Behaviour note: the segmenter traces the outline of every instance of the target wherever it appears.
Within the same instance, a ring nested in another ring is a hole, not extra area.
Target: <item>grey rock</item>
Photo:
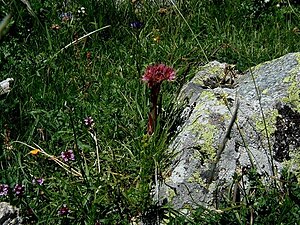
[[[300,149],[300,130],[299,126],[300,112],[300,53],[291,53],[282,57],[259,65],[250,69],[243,74],[239,74],[235,69],[226,64],[215,61],[201,67],[195,77],[182,88],[180,99],[187,99],[189,103],[183,114],[185,121],[170,147],[170,151],[175,152],[177,155],[173,161],[169,171],[165,171],[166,177],[159,187],[159,196],[160,202],[168,202],[176,209],[186,213],[200,205],[216,209],[220,199],[225,194],[229,194],[230,186],[234,184],[233,176],[251,167],[255,166],[260,174],[264,176],[265,182],[271,182],[275,177],[280,175],[283,166],[288,166],[291,170],[299,165],[299,157],[294,157]],[[237,107],[237,119],[230,130],[230,136],[225,136],[228,129]],[[221,144],[225,143],[223,150]]]
[[[22,221],[22,220],[19,215],[19,210],[15,207],[12,206],[8,203],[4,202],[0,202],[0,224],[3,225],[21,225]]]
[[[0,95],[4,94],[9,93],[11,89],[10,84],[13,80],[13,78],[8,78],[0,82]]]

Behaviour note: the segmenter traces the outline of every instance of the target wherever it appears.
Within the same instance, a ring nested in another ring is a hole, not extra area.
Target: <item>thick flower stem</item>
[[[147,134],[151,136],[154,132],[156,127],[157,120],[157,117],[159,113],[158,108],[158,98],[160,90],[160,86],[162,82],[166,80],[169,81],[173,81],[175,78],[175,73],[174,69],[163,64],[155,64],[157,65],[148,66],[145,71],[145,73],[142,78],[143,81],[147,83],[147,84],[150,89],[150,100],[151,106],[148,118],[147,130]]]
[[[148,135],[152,135],[155,129],[156,125],[157,116],[158,104],[158,98],[160,90],[160,83],[158,83],[151,87],[150,99],[151,103],[151,108],[148,119],[147,131]]]

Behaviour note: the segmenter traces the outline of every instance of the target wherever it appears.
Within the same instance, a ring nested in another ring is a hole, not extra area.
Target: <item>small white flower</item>
[[[266,3],[270,2],[270,0],[264,0],[265,4]]]
[[[81,7],[78,9],[78,13],[81,14],[85,14],[86,12],[85,7]]]

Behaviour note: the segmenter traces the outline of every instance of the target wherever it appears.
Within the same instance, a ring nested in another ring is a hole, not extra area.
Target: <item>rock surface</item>
[[[0,82],[0,95],[4,94],[9,93],[11,89],[10,84],[11,81],[12,83],[13,79],[14,78],[7,78],[7,79]]]
[[[192,80],[183,87],[181,97],[189,100],[189,107],[185,109],[185,121],[170,147],[177,155],[168,171],[164,171],[168,175],[161,184],[159,192],[159,199],[163,202],[168,202],[176,209],[186,212],[200,205],[217,209],[218,202],[224,192],[227,193],[227,187],[234,183],[233,176],[255,165],[260,174],[264,175],[267,181],[279,175],[283,166],[296,155],[300,148],[300,53],[291,53],[282,57],[259,65],[250,69],[243,74],[239,74],[229,65],[214,61],[202,67]],[[295,161],[291,164],[295,173],[299,173],[294,165],[299,165],[299,161]]]
[[[22,220],[21,219],[19,216],[19,210],[16,208],[12,206],[8,203],[4,202],[0,202],[0,224],[3,225],[21,225]]]

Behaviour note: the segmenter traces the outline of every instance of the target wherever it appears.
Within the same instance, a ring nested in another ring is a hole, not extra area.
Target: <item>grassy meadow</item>
[[[199,207],[193,215],[185,216],[168,206],[157,207],[152,195],[153,186],[173,158],[167,150],[168,145],[176,133],[181,105],[174,101],[182,85],[197,73],[197,67],[213,60],[234,64],[241,71],[262,62],[276,58],[288,53],[300,51],[300,7],[297,2],[274,0],[267,1],[251,0],[176,0],[171,1],[163,0],[89,0],[61,1],[39,0],[0,0],[0,21],[8,14],[12,17],[0,32],[0,81],[9,78],[14,78],[11,93],[0,96],[0,201],[7,201],[19,208],[25,224],[84,224],[88,225],[111,224],[131,224],[149,217],[156,218],[158,212],[165,214],[165,224],[297,224],[300,220],[300,187],[291,175],[284,189],[264,187],[254,170],[251,176],[256,192],[247,198],[247,203],[238,206],[226,200],[217,212]],[[153,135],[146,134],[151,101],[149,87],[141,80],[147,66],[162,63],[176,70],[176,81],[162,83],[159,97],[160,111]]]

